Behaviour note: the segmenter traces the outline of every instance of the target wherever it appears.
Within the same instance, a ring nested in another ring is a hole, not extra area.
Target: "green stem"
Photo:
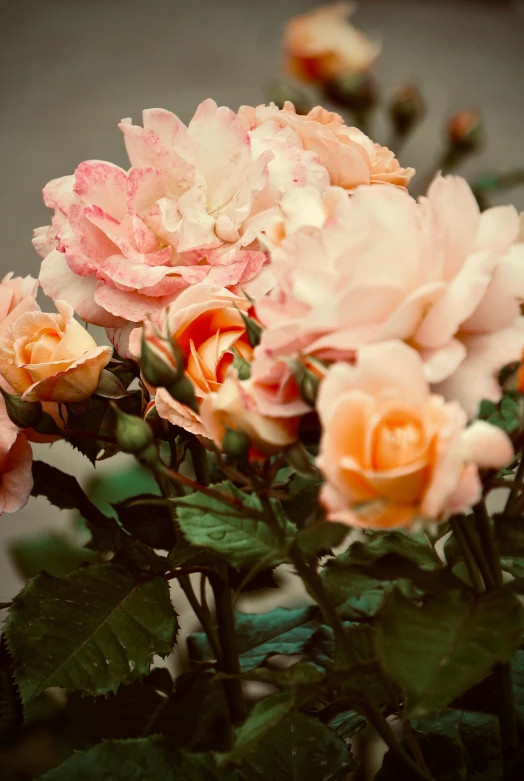
[[[488,514],[485,502],[481,501],[473,508],[475,516],[477,528],[483,553],[492,574],[493,584],[496,588],[502,587],[503,583],[503,578],[498,549],[490,518]]]
[[[503,756],[504,776],[509,776],[515,751],[519,744],[518,726],[516,712],[511,668],[510,663],[497,664],[494,669],[494,677],[498,706],[498,717]],[[474,511],[483,552],[488,562],[492,575],[492,584],[486,586],[487,590],[502,587],[503,579],[499,551],[491,522],[484,500],[474,507]],[[521,460],[515,481],[518,485],[523,473]],[[511,495],[506,507],[511,504]]]
[[[475,529],[468,519],[464,517],[462,525],[463,532],[470,550],[472,553],[480,571],[484,584],[486,590],[495,588],[495,582],[489,562],[485,555],[484,550],[480,542]]]
[[[524,455],[523,455],[520,462],[514,479],[511,485],[510,491],[503,513],[504,516],[510,516],[515,513],[519,497],[519,489],[522,485],[524,478]]]
[[[221,654],[220,645],[216,633],[209,615],[208,615],[200,604],[196,596],[192,585],[190,579],[187,575],[178,575],[178,581],[188,601],[199,621],[206,635],[212,650],[217,660],[219,660]]]
[[[464,516],[455,516],[450,519],[450,525],[463,555],[466,566],[475,591],[479,595],[483,593],[484,587],[480,573],[469,545],[463,528]]]
[[[354,650],[348,635],[336,610],[330,601],[319,573],[314,569],[309,567],[298,548],[293,545],[288,551],[288,557],[305,586],[309,594],[319,606],[327,624],[332,628],[337,644],[345,656],[351,667],[359,665],[360,661]],[[373,693],[362,678],[360,685],[364,698],[363,709],[380,736],[389,748],[418,778],[430,781],[432,777],[417,765],[398,742],[391,727],[377,706]],[[267,524],[271,529],[281,547],[285,548],[286,542],[285,534],[275,514],[266,492],[260,491],[259,496],[264,512]]]
[[[207,458],[207,452],[203,445],[196,439],[192,438],[189,443],[189,449],[191,454],[196,481],[206,486],[209,482],[209,468]]]
[[[212,578],[212,587],[214,593],[218,628],[221,651],[219,659],[218,669],[229,675],[239,675],[241,671],[236,638],[236,630],[228,574],[227,565],[218,565],[217,570],[217,575]],[[243,692],[242,683],[239,679],[231,678],[223,681],[225,691],[232,723],[236,724],[245,720],[247,713]]]

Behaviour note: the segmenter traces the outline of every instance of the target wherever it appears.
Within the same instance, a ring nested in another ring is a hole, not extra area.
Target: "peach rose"
[[[510,440],[502,430],[478,420],[468,427],[466,413],[457,402],[445,402],[442,397],[431,394],[425,377],[423,364],[417,352],[401,342],[390,341],[361,348],[356,366],[336,364],[329,369],[326,380],[321,385],[317,406],[323,430],[318,465],[327,480],[320,495],[329,519],[360,527],[381,529],[412,526],[421,521],[440,522],[452,514],[466,511],[481,498],[482,490],[477,468],[502,468],[512,461],[513,450]]]
[[[267,122],[271,128],[278,126],[294,131],[303,149],[314,154],[329,174],[329,183],[334,186],[339,186],[351,192],[360,185],[381,184],[389,184],[405,188],[415,173],[414,168],[402,168],[394,154],[387,148],[375,143],[357,128],[346,126],[342,117],[319,106],[315,107],[306,115],[298,115],[292,102],[286,101],[282,110],[273,104],[268,106],[261,105],[255,108],[247,106],[239,107],[239,116],[249,131],[254,143]],[[302,180],[301,185],[310,183]]]
[[[371,41],[361,32],[348,23],[347,18],[356,10],[352,3],[341,2],[319,7],[307,13],[293,18],[286,24],[283,44],[288,68],[299,80],[321,83],[342,75],[364,72],[370,68],[380,54],[381,46]]]
[[[281,417],[270,417],[261,413],[253,387],[252,380],[239,381],[235,376],[229,375],[217,392],[208,394],[201,404],[200,413],[206,436],[213,440],[218,448],[222,447],[223,438],[228,428],[248,435],[251,442],[250,458],[263,457],[281,451],[296,441],[299,418]]]
[[[22,508],[27,502],[33,485],[32,472],[32,450],[24,434],[12,423],[7,414],[4,399],[0,397],[0,515],[6,512],[13,513]]]
[[[38,286],[38,281],[31,276],[21,277],[13,277],[13,273],[11,272],[4,277],[0,283],[0,337],[4,335],[12,323],[21,315],[25,312],[38,310],[38,306],[36,302],[36,297]]]
[[[178,343],[186,358],[186,373],[193,383],[196,397],[199,403],[210,393],[218,390],[226,377],[228,370],[232,365],[236,354],[245,360],[252,361],[253,350],[246,335],[246,328],[240,312],[247,313],[251,303],[244,297],[238,296],[226,289],[202,283],[185,290],[166,312],[159,327],[160,331],[168,334]],[[198,414],[173,398],[165,388],[157,388],[155,397],[157,413],[163,418],[194,433],[205,434]],[[131,351],[137,358],[140,354],[141,329],[137,329],[131,334],[130,345]]]
[[[98,347],[90,334],[73,317],[74,313],[72,307],[64,301],[56,301],[58,314],[50,314],[39,311],[30,311],[23,314],[12,324],[5,336],[0,339],[0,373],[13,389],[27,401],[58,402],[78,402],[92,395],[98,385],[100,373],[112,357],[111,347]]]

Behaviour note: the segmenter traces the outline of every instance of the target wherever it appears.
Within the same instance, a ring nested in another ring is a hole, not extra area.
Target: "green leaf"
[[[240,504],[238,512],[216,499],[203,494],[196,493],[176,500],[178,508],[178,520],[185,537],[193,544],[208,548],[222,555],[229,563],[238,568],[248,567],[259,563],[262,558],[266,567],[278,565],[285,557],[285,552],[281,550],[273,534],[265,522],[243,516]],[[245,494],[228,481],[211,487],[233,497],[247,509],[261,511],[260,501],[257,496]],[[291,543],[295,529],[292,524],[284,518],[278,504],[274,501],[274,508],[282,523],[287,538]]]
[[[480,713],[451,709],[438,712],[432,717],[416,719],[411,722],[413,733],[433,777],[439,781],[464,781],[471,778],[478,778],[477,774],[487,769],[495,758],[500,754],[499,729],[496,716]],[[406,781],[414,781],[416,777],[404,768],[406,767],[389,751],[385,757],[382,769],[376,776],[376,781],[395,781],[400,777]],[[497,774],[488,777],[494,781],[502,776]]]
[[[301,653],[307,642],[319,626],[318,608],[302,608],[294,609],[278,608],[270,612],[259,614],[235,613],[236,630],[241,670],[246,671],[260,666],[268,658],[277,654],[292,655]],[[209,661],[213,659],[213,654],[204,633],[189,635],[188,644],[192,658],[201,661]]]
[[[377,640],[378,652],[385,670],[402,688],[406,696],[405,713],[410,716],[423,715],[445,706],[489,673],[494,663],[508,661],[519,645],[524,625],[522,608],[518,600],[511,592],[503,590],[489,593],[476,600],[462,592],[453,590],[425,600],[424,605],[416,605],[395,589],[387,598],[381,611]]]
[[[410,534],[402,532],[390,532],[370,535],[366,542],[353,542],[345,556],[348,564],[366,564],[379,560],[384,556],[390,554],[397,554],[417,565],[429,569],[434,569],[441,566],[439,558],[423,534]]]
[[[75,753],[62,764],[42,777],[42,781],[219,781],[226,781],[226,777],[221,774],[215,769],[212,758],[206,755],[186,754],[182,751],[168,751],[160,738],[143,738],[129,740],[104,742],[87,751]],[[229,778],[233,780],[241,777],[232,774]]]
[[[488,422],[504,430],[510,435],[520,428],[522,415],[520,402],[509,394],[505,394],[500,402],[496,403],[486,400],[482,400],[479,411],[479,418]]]
[[[80,405],[68,405],[67,424],[69,430],[78,431],[79,435],[68,435],[67,440],[94,464],[97,458],[101,452],[111,446],[107,443],[96,439],[93,435],[111,436],[114,434],[112,413],[107,401],[102,398],[93,397]]]
[[[117,512],[120,524],[134,537],[144,544],[155,549],[170,550],[176,545],[176,531],[173,519],[173,508],[166,505],[157,504],[158,498],[154,493],[136,496],[122,502],[115,503],[114,507]]]
[[[356,711],[352,710],[344,710],[331,717],[327,723],[329,727],[334,730],[344,741],[362,731],[368,725],[368,719],[364,716]]]
[[[120,739],[144,737],[148,735],[161,734],[173,745],[193,751],[224,751],[230,748],[229,725],[223,714],[227,709],[223,685],[211,675],[187,673],[177,678],[175,691],[171,677],[166,669],[155,669],[153,673],[139,682],[120,687],[116,693],[97,698],[87,697],[76,693],[69,696],[66,714],[68,734],[83,741],[99,742],[103,739]]]
[[[23,717],[22,706],[20,696],[15,683],[13,672],[13,662],[8,652],[4,635],[0,642],[0,747],[2,747],[10,742],[16,735],[23,722]]]
[[[96,507],[85,494],[75,478],[44,462],[35,460],[32,466],[34,484],[31,492],[33,496],[44,496],[54,505],[60,509],[77,509],[86,519],[96,526],[109,527],[113,522]]]
[[[262,779],[272,779],[272,781],[320,781],[343,781],[351,770],[356,768],[358,764],[351,754],[349,748],[337,734],[319,720],[300,712],[293,712],[280,721],[276,728],[261,740],[255,750],[247,755],[247,760],[252,768],[259,773]]]
[[[322,573],[322,577],[326,591],[330,599],[336,606],[341,617],[345,619],[355,619],[375,616],[381,606],[385,592],[385,587],[382,582],[359,570],[346,565],[345,554],[334,560],[328,562]]]
[[[169,655],[175,640],[177,626],[176,615],[170,602],[168,585],[162,577],[140,582],[119,566],[111,563],[94,565],[74,571],[62,580],[43,573],[32,579],[13,601],[6,624],[6,634],[9,649],[15,661],[15,676],[25,705],[48,687],[61,687],[94,695],[114,692],[121,683],[135,680],[147,674],[154,654]]]
[[[81,547],[72,542],[64,535],[53,532],[33,537],[34,538],[15,540],[9,544],[9,552],[19,573],[26,579],[30,579],[43,570],[56,577],[63,577],[81,565],[95,561],[97,557],[96,553]]]
[[[297,542],[299,547],[308,558],[314,558],[320,555],[326,555],[331,553],[332,549],[342,544],[350,530],[348,526],[344,524],[320,520],[307,525],[297,536]]]
[[[239,762],[245,758],[271,730],[275,729],[278,725],[291,711],[296,706],[295,694],[292,689],[266,697],[255,705],[245,722],[236,730],[236,737],[234,745],[230,752],[220,755],[218,759],[219,766],[227,765],[233,762]]]

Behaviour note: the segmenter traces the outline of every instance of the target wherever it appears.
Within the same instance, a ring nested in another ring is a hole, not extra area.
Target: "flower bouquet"
[[[382,759],[375,779],[515,779],[524,765],[524,659],[523,380],[520,364],[524,343],[524,251],[519,216],[512,206],[482,209],[465,179],[437,174],[418,201],[407,191],[415,170],[401,166],[394,153],[321,106],[300,114],[290,102],[231,110],[206,99],[187,125],[167,109],[144,110],[142,125],[120,122],[131,168],[90,160],[43,188],[52,223],[35,231],[34,245],[42,260],[38,280],[7,275],[0,285],[1,468],[0,512],[17,512],[32,494],[78,514],[76,541],[27,544],[18,562],[29,580],[8,607],[0,649],[0,724],[4,746],[43,721],[50,725],[60,750],[46,781],[89,779],[179,781],[337,780],[372,777],[371,741]],[[287,39],[293,68],[333,89],[333,77],[367,69],[378,50],[349,26],[341,31],[342,64],[325,18],[315,39],[318,17],[294,20]],[[102,505],[71,476],[32,456],[32,444],[65,440],[95,464],[122,454],[135,483],[125,499]],[[249,613],[245,599],[260,591],[273,593],[274,609]],[[179,626],[177,605],[185,598],[199,627]],[[280,606],[292,580],[301,587],[301,604]],[[41,309],[36,300],[38,285],[54,304]]]

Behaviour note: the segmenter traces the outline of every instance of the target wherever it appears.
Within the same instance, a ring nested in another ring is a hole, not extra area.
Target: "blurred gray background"
[[[31,245],[32,228],[46,223],[49,216],[39,193],[48,180],[71,172],[83,159],[107,159],[126,167],[124,148],[116,122],[129,115],[139,122],[142,108],[162,106],[173,111],[187,122],[199,102],[209,96],[230,107],[265,102],[267,83],[280,75],[280,30],[284,20],[317,4],[307,0],[0,0],[1,121],[0,126],[1,173],[0,198],[1,273],[38,274],[39,260]],[[400,158],[421,171],[432,163],[442,142],[442,126],[447,116],[469,105],[482,109],[490,140],[484,152],[461,169],[466,175],[494,169],[506,170],[524,163],[524,4],[516,0],[361,0],[354,23],[366,32],[381,35],[385,51],[375,69],[385,98],[398,82],[416,82],[431,103],[426,118]],[[24,511],[0,517],[0,546],[3,550],[9,540],[39,530],[64,527],[68,519],[43,500],[31,499]],[[35,457],[49,459],[84,482],[93,470],[87,461],[67,446],[36,446]],[[0,554],[0,602],[9,600],[22,584],[4,553]],[[382,118],[375,118],[374,140],[386,142],[387,128]],[[524,210],[523,188],[502,197]],[[115,468],[106,461],[98,469]]]

